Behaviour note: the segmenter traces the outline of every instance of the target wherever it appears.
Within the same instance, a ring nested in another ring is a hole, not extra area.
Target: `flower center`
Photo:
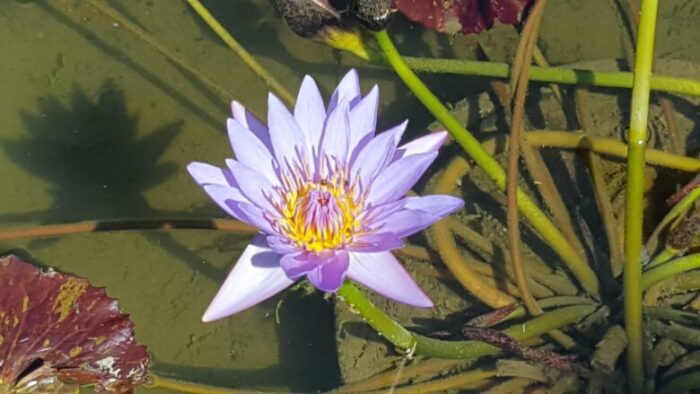
[[[360,228],[360,224],[357,218],[360,205],[355,188],[349,185],[343,171],[339,171],[326,178],[315,181],[309,181],[298,173],[294,176],[286,177],[281,195],[280,213],[281,217],[276,221],[279,231],[291,241],[296,247],[312,252],[319,252],[324,250],[339,249],[349,243]]]

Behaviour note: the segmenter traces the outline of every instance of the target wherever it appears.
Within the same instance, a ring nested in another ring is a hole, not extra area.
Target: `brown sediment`
[[[464,288],[484,303],[495,308],[501,307],[516,302],[513,297],[489,285],[473,269],[463,262],[461,253],[457,247],[447,222],[442,220],[430,228],[428,232],[430,240],[435,243],[435,248],[447,266]],[[469,171],[470,167],[464,158],[458,156],[451,162],[439,177],[433,189],[434,193],[445,194],[452,194],[456,181],[460,179]]]
[[[456,367],[467,367],[473,362],[461,360],[426,359],[424,360],[416,360],[410,365],[403,367],[399,374],[398,369],[393,369],[389,371],[377,374],[361,381],[350,383],[340,387],[333,392],[335,393],[351,393],[373,391],[379,390],[394,385],[400,385],[409,381],[413,382],[422,379],[430,378]]]

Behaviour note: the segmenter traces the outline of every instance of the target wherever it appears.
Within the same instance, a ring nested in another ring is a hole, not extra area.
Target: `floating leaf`
[[[533,0],[394,0],[395,7],[410,19],[420,23],[430,29],[452,34],[460,32],[464,34],[478,33],[491,28],[496,20],[502,23],[512,25],[522,21],[524,13]]]
[[[135,386],[145,383],[150,359],[146,347],[138,344],[133,335],[133,325],[128,316],[120,312],[116,300],[108,297],[104,289],[91,286],[86,279],[49,270],[44,271],[12,255],[0,259],[0,355],[0,393],[62,393],[75,392],[79,385],[94,385],[95,392],[131,393]]]

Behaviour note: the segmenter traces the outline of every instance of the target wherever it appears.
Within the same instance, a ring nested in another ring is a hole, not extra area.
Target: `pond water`
[[[28,1],[2,0],[0,6],[0,171],[4,177],[0,196],[0,226],[5,229],[100,219],[216,218],[225,216],[189,177],[184,165],[195,160],[218,164],[231,155],[225,131],[228,104],[129,31],[80,0]],[[201,323],[201,315],[250,237],[212,231],[179,230],[166,232],[144,231],[100,233],[0,242],[1,253],[15,252],[29,261],[86,277],[117,299],[136,324],[136,337],[152,351],[155,371],[178,378],[229,387],[302,392],[331,389],[341,383],[333,305],[318,294],[306,296],[292,290],[234,317],[207,324]],[[313,75],[327,96],[339,79],[351,66],[359,70],[364,91],[378,83],[381,90],[380,127],[410,118],[409,136],[421,132],[433,119],[391,72],[295,36],[283,25],[271,1],[204,1],[205,5],[260,62],[293,93],[306,73]],[[137,25],[260,116],[265,114],[268,88],[203,24],[184,2],[146,0],[108,1],[120,15]],[[563,0],[550,3],[544,17],[540,46],[552,64],[625,57],[625,44],[608,0]],[[691,0],[662,1],[656,54],[660,57],[700,62],[699,2]],[[392,30],[402,51],[410,55],[475,58],[476,37],[451,37],[432,34],[399,18]],[[452,102],[487,90],[487,81],[475,78],[434,76],[425,78],[445,101]],[[507,61],[515,44],[513,29],[502,26],[479,38],[494,60]],[[169,392],[139,389],[143,392]]]

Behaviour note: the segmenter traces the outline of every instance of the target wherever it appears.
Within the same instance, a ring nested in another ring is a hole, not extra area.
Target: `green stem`
[[[431,357],[454,359],[471,359],[498,353],[500,349],[479,341],[445,341],[427,337],[410,332],[392,319],[368,300],[357,288],[348,281],[335,293],[341,298],[354,310],[358,311],[367,322],[383,336],[398,348],[412,350],[419,354]],[[513,325],[503,332],[519,341],[525,340],[542,335],[552,330],[578,321],[595,310],[596,305],[577,305],[557,309],[534,318],[522,324]]]
[[[700,388],[700,372],[693,372],[685,374],[673,379],[664,385],[658,392],[660,394],[668,394],[687,393],[692,391],[692,390]]]
[[[644,170],[650,87],[650,78],[652,70],[655,29],[658,4],[658,0],[642,0],[640,22],[637,43],[632,96],[628,151],[626,192],[625,233],[624,296],[625,323],[628,340],[627,355],[627,374],[630,392],[642,392],[644,385],[642,322],[642,296],[641,283],[642,269],[641,265],[644,186]]]
[[[388,61],[399,76],[425,106],[444,126],[471,157],[489,176],[501,190],[505,190],[506,184],[506,176],[504,170],[499,164],[462,125],[422,82],[405,63],[393,44],[387,32],[383,31],[376,34],[376,38]],[[561,257],[580,282],[585,290],[590,294],[597,297],[599,292],[599,283],[594,273],[551,221],[522,190],[518,188],[517,199],[518,207],[523,214],[537,231]]]
[[[290,105],[294,104],[295,100],[294,96],[283,86],[259,63],[255,59],[234,37],[230,35],[226,29],[217,21],[201,3],[199,0],[187,0],[187,2],[202,19],[236,54],[253,72],[265,81],[267,85],[279,95],[281,99]]]
[[[645,272],[641,276],[641,291],[645,291],[654,284],[673,276],[692,270],[700,268],[700,253],[679,258],[658,266]]]
[[[633,84],[633,73],[627,72],[608,72],[558,67],[542,67],[532,66],[529,77],[530,81],[618,88],[631,88]],[[453,59],[441,59],[406,57],[404,59],[408,66],[415,71],[489,77],[508,79],[511,74],[511,66],[506,63],[478,61],[469,61]],[[650,78],[650,89],[655,90],[694,96],[700,96],[700,81],[657,75]]]

